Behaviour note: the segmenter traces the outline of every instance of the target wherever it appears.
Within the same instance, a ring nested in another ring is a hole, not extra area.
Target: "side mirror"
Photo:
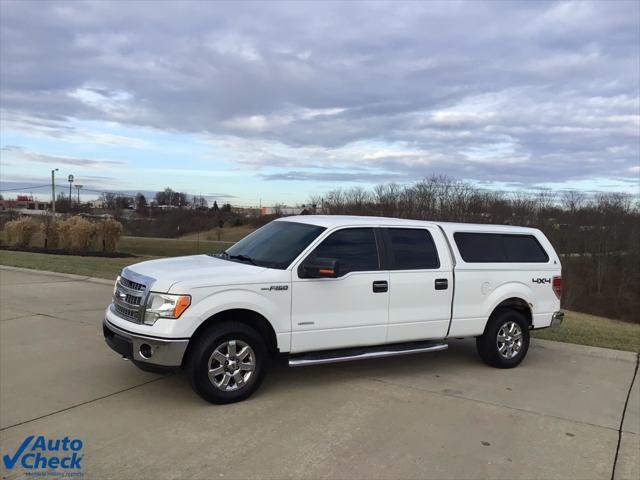
[[[311,260],[305,261],[301,266],[299,270],[299,276],[302,278],[335,278],[339,276],[339,265],[338,260],[326,258],[317,258]]]

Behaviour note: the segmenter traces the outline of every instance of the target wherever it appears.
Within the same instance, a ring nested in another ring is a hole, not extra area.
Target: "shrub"
[[[5,224],[5,229],[7,240],[9,244],[21,247],[25,247],[29,245],[35,232],[38,230],[38,223],[29,217],[24,217],[16,220],[10,221]]]
[[[96,224],[79,216],[74,216],[65,220],[58,222],[58,231],[61,247],[66,250],[79,251],[87,251],[95,248],[98,231]]]
[[[57,222],[57,229],[59,245],[62,249],[67,250],[72,250],[72,228],[75,222],[74,217],[71,217]]]
[[[119,240],[121,235],[122,235],[123,227],[121,223],[113,219],[107,219],[102,221],[100,227],[102,239],[103,247],[103,251],[115,251]]]
[[[71,242],[71,246],[72,250],[82,251],[86,251],[94,249],[95,241],[97,237],[98,231],[96,224],[84,218],[76,216],[71,218],[74,220],[71,229],[71,233],[72,237]]]

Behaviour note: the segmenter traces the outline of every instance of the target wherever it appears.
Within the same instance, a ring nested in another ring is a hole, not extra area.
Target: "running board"
[[[289,357],[288,364],[291,367],[296,367],[350,361],[369,359],[412,354],[441,351],[447,349],[448,345],[444,343],[426,342],[412,342],[410,343],[342,349],[301,354]]]

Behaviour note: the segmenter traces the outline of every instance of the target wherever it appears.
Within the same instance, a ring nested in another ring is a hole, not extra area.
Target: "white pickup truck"
[[[489,365],[501,368],[515,367],[525,358],[529,344],[529,331],[562,323],[560,300],[562,284],[560,260],[547,238],[537,229],[508,226],[443,223],[374,217],[326,216],[298,216],[274,220],[220,254],[190,256],[147,261],[124,268],[115,285],[112,302],[107,309],[102,327],[108,346],[143,369],[154,371],[183,367],[195,391],[213,404],[244,400],[260,386],[271,358],[285,355],[290,367],[443,350],[449,337],[475,337],[480,357]]]

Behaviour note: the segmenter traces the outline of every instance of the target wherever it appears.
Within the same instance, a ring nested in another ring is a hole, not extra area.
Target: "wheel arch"
[[[487,325],[488,325],[490,320],[498,313],[505,310],[514,310],[524,315],[531,329],[533,322],[532,309],[530,303],[519,297],[511,297],[506,299],[505,299],[495,306],[488,318]]]
[[[216,313],[200,324],[191,337],[184,356],[182,364],[184,366],[189,356],[191,348],[195,345],[197,341],[206,331],[210,326],[224,322],[230,322],[241,323],[255,330],[261,335],[265,342],[270,355],[275,356],[278,352],[276,333],[271,324],[263,315],[253,310],[242,308],[230,308]]]

